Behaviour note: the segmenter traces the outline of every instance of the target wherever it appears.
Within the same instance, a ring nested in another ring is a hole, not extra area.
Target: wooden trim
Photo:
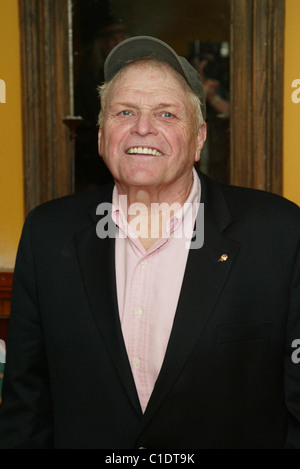
[[[11,272],[0,272],[0,318],[8,318],[10,314],[11,297],[12,293],[13,273]]]
[[[22,97],[24,165],[25,193],[25,209],[26,213],[35,206],[50,199],[71,193],[72,148],[67,127],[63,124],[63,119],[68,115],[70,107],[68,45],[68,13],[66,1],[48,0],[19,0],[20,31],[21,41]]]
[[[12,287],[13,281],[13,272],[0,272],[0,339],[7,341],[8,329],[11,306]]]
[[[283,118],[283,62],[284,18],[285,4],[284,0],[231,0],[231,50],[231,162],[231,183],[238,185],[256,188],[282,194],[282,140]]]

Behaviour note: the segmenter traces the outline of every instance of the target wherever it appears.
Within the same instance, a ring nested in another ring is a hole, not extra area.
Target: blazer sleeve
[[[0,448],[8,449],[19,448],[52,448],[52,423],[49,386],[47,370],[47,361],[43,341],[43,337],[39,312],[39,305],[35,274],[34,255],[31,239],[31,227],[35,214],[35,210],[30,213],[25,222],[18,251],[13,283],[12,307],[9,328],[7,348],[7,358],[5,366],[2,395],[3,399],[2,408],[0,412]]]
[[[291,286],[289,312],[287,328],[287,352],[285,362],[285,393],[286,403],[289,414],[288,431],[285,446],[288,449],[300,449],[300,247],[299,245],[298,254],[296,259],[293,280]]]

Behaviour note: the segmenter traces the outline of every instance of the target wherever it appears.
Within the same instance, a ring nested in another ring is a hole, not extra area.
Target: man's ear
[[[204,123],[201,125],[197,135],[197,145],[195,157],[195,162],[199,161],[200,159],[201,151],[204,145],[206,139],[207,133],[207,127],[206,122],[202,122]]]
[[[99,128],[98,135],[98,152],[101,157],[102,157],[101,149],[102,135],[102,130],[103,129]]]

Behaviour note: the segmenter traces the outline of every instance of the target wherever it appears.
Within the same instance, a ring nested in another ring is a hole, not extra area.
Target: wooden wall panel
[[[285,5],[284,0],[231,0],[231,139],[231,183],[237,185],[256,188],[282,194],[282,155],[283,111],[283,69],[284,17]]]
[[[24,159],[25,209],[26,214],[37,205],[54,198],[68,194],[72,192],[72,145],[68,128],[64,123],[64,119],[70,112],[69,60],[68,31],[68,0],[19,0],[22,68],[23,146]]]

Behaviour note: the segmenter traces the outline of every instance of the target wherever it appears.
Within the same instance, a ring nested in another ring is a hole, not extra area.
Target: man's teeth
[[[158,150],[145,147],[131,147],[133,148],[129,148],[126,153],[129,154],[140,154],[158,156],[162,156],[162,152],[161,154]]]

